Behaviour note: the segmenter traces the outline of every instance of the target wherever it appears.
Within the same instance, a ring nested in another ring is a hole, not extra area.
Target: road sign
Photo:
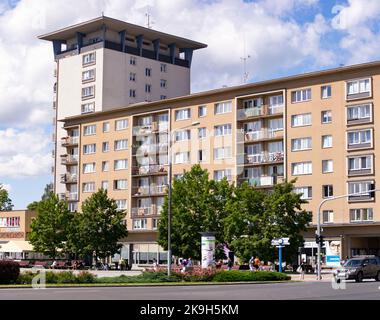
[[[280,239],[276,239],[272,240],[271,244],[274,246],[280,246],[289,245],[289,238],[278,238]]]

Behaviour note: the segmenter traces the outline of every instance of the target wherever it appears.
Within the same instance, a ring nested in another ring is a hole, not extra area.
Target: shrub
[[[60,272],[56,273],[57,277],[57,283],[60,284],[70,284],[77,283],[77,278],[73,273],[73,272],[68,271],[70,272]],[[47,283],[49,283],[48,281]]]
[[[181,272],[175,274],[183,280],[183,281],[190,282],[203,282],[212,281],[212,280],[215,276],[217,272],[216,270],[212,269],[195,269],[195,270],[183,273]]]
[[[90,283],[94,283],[96,278],[96,276],[95,276],[89,272],[85,271],[81,271],[76,277],[77,283],[84,283],[82,284]]]
[[[20,268],[18,263],[17,262],[9,261],[0,261],[0,284],[11,284],[16,283],[18,277],[20,273]]]
[[[36,274],[31,272],[27,272],[19,275],[17,280],[17,284],[22,284],[27,285],[32,284],[32,281]]]
[[[257,281],[281,281],[290,280],[291,278],[284,274],[275,272],[261,271],[256,272],[231,270],[232,271],[223,271],[219,272],[213,277],[212,281],[217,282],[226,282]]]

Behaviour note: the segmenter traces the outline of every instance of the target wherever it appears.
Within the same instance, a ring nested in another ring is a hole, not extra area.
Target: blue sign
[[[326,256],[326,263],[340,263],[340,256]]]

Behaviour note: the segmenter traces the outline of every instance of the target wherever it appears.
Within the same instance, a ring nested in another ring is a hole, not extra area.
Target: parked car
[[[380,258],[375,256],[367,256],[363,257],[359,257],[350,259],[340,268],[334,271],[334,275],[335,281],[339,283],[342,280],[355,280],[356,282],[360,282],[364,279],[375,279],[376,281],[380,281]]]

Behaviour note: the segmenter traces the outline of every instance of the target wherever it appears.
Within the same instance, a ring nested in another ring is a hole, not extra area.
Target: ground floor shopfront
[[[350,224],[334,225],[324,225],[322,235],[324,236],[325,244],[322,250],[322,263],[327,266],[332,266],[336,265],[337,259],[344,260],[348,257],[350,258],[361,255],[375,255],[380,256],[380,223],[375,223],[371,224],[355,225]],[[315,266],[317,258],[317,245],[315,242],[315,235],[316,227],[314,226],[302,235],[305,237],[305,246],[300,249],[300,254],[299,259],[305,259],[308,263]]]

